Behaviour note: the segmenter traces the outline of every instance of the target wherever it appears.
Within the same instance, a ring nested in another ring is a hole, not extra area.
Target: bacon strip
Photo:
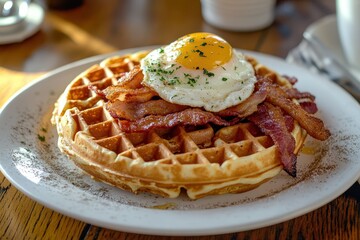
[[[286,125],[286,121],[280,108],[267,103],[259,105],[257,112],[252,115],[248,119],[258,126],[266,135],[270,136],[278,148],[279,149],[281,161],[284,167],[284,170],[290,175],[294,177],[296,176],[296,155],[294,154],[295,148],[295,140],[291,134],[289,133]]]
[[[195,126],[199,125],[203,125],[207,123],[211,123],[222,126],[229,126],[233,124],[232,122],[229,122],[217,116],[210,112],[207,112],[197,108],[190,108],[183,111],[165,115],[166,116],[154,115],[150,115],[146,117],[139,119],[135,121],[122,120],[118,120],[119,122],[120,129],[125,132],[143,132],[148,131],[155,128],[170,128],[179,125],[191,125]]]
[[[112,102],[118,100],[126,102],[144,102],[148,101],[155,96],[159,95],[154,91],[148,87],[142,85],[141,83],[143,79],[143,74],[139,66],[137,66],[118,80],[119,84],[108,87],[101,91],[105,97]]]
[[[158,94],[152,90],[150,88],[146,87],[135,89],[131,89],[117,88],[116,90],[116,84],[115,86],[111,86],[107,88],[104,90],[105,96],[108,99],[112,101],[116,101],[117,100],[127,102],[144,102],[148,101],[154,97],[159,95]]]
[[[284,89],[284,88],[282,89],[286,92],[287,98],[301,99],[306,98],[311,99],[309,100],[313,101],[315,100],[315,96],[308,92],[300,92],[298,89],[294,88],[288,88]]]
[[[309,135],[317,139],[322,140],[326,140],[331,135],[328,129],[326,129],[323,122],[319,119],[311,115],[304,110],[301,106],[296,104],[289,99],[286,98],[286,93],[279,87],[273,86],[269,92],[266,101],[271,103],[274,105],[278,106],[299,122],[300,126],[306,130]]]
[[[136,88],[142,87],[141,83],[143,79],[144,76],[141,69],[140,70],[140,66],[135,66],[133,69],[128,72],[124,74],[118,79],[118,83],[117,86],[125,88],[135,89]]]
[[[294,128],[295,124],[294,126],[294,120],[290,115],[286,114],[283,113],[283,117],[284,115],[286,125],[288,132],[292,132]]]
[[[295,85],[297,83],[298,79],[295,77],[290,76],[286,75],[281,76],[284,77],[287,81],[288,79],[288,81],[291,85]]]
[[[257,111],[257,108],[259,104],[263,102],[266,98],[267,94],[267,86],[266,84],[262,84],[259,88],[259,90],[255,91],[252,95],[242,102],[236,106],[230,107],[217,113],[217,115],[222,116],[220,117],[236,116],[239,118],[244,118],[248,116]]]
[[[106,107],[112,116],[116,118],[121,118],[129,120],[134,120],[142,118],[149,115],[166,115],[171,113],[178,112],[185,110],[189,106],[180,105],[171,103],[161,99],[157,100],[152,100],[145,102],[123,102],[117,100],[113,102],[107,102]]]
[[[106,99],[105,98],[105,95],[102,90],[101,90],[95,85],[91,85],[91,83],[88,87],[88,89],[92,91],[102,98]]]
[[[311,114],[315,114],[318,110],[317,106],[314,102],[310,101],[304,101],[299,103],[302,108],[307,112]]]

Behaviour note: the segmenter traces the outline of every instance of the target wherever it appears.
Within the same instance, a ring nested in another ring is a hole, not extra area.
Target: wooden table
[[[228,40],[233,47],[256,51],[283,57],[301,41],[303,31],[312,22],[322,17],[335,12],[335,0],[310,0],[278,1],[276,9],[276,21],[269,27],[260,31],[248,32],[230,32],[214,28],[206,23],[201,17],[200,2],[191,0],[174,1],[158,0],[121,0],[86,0],[80,7],[64,11],[48,10],[40,32],[20,43],[0,45],[0,107],[16,91],[42,74],[65,64],[84,58],[123,49],[158,44],[166,44],[181,36],[191,32],[206,31],[213,32]],[[183,239],[179,237],[162,237],[141,235],[115,231],[95,226],[76,220],[53,211],[33,201],[17,190],[4,176],[0,173],[0,239]],[[332,239],[360,239],[360,185],[356,183],[342,195],[319,209],[292,220],[255,230],[215,236],[193,237],[188,239]]]

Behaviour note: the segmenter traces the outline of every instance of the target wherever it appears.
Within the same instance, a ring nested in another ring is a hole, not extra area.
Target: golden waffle
[[[87,70],[72,81],[58,100],[53,115],[52,122],[57,125],[59,137],[59,148],[66,154],[82,169],[95,178],[113,185],[122,189],[134,192],[149,192],[172,198],[177,197],[183,188],[191,199],[196,199],[209,195],[244,192],[254,188],[277,175],[283,169],[277,148],[269,137],[262,134],[256,126],[250,123],[241,123],[218,130],[209,125],[198,127],[186,127],[180,126],[170,129],[153,130],[146,133],[125,133],[120,130],[116,120],[109,113],[104,106],[104,101],[88,88],[90,84],[102,89],[116,82],[118,77],[132,68],[147,53],[141,52],[136,54],[110,58]],[[258,74],[269,75],[283,85],[288,82],[272,71],[258,64],[255,59],[250,59]],[[296,153],[298,152],[306,136],[306,132],[295,123],[295,127],[292,133],[296,141]]]

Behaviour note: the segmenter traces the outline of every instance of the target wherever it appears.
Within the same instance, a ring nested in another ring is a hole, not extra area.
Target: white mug
[[[201,0],[202,12],[203,17],[207,23],[213,26],[223,29],[233,31],[252,31],[267,27],[273,22],[274,18],[274,12],[275,0]]]
[[[337,12],[337,18],[338,30],[343,50],[348,62],[351,66],[360,70],[360,0],[337,0],[336,4]]]

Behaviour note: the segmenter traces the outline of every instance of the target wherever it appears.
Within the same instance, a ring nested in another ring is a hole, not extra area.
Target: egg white
[[[189,69],[179,64],[175,60],[181,52],[172,50],[174,49],[171,44],[162,48],[154,50],[141,60],[141,66],[144,76],[143,83],[151,88],[158,93],[160,97],[167,101],[177,104],[203,108],[208,111],[217,112],[240,103],[249,97],[254,90],[254,86],[256,79],[253,68],[250,63],[246,61],[243,54],[233,50],[232,58],[226,63],[211,70],[201,69]]]

